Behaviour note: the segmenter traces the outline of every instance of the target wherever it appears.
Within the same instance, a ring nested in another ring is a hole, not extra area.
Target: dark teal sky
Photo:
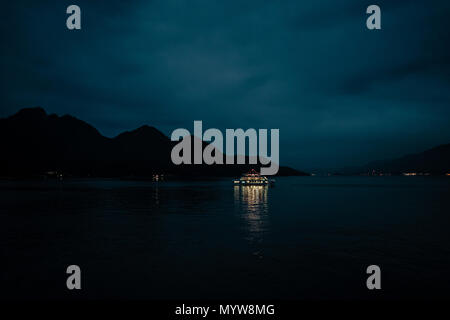
[[[94,125],[105,135],[110,136],[147,124],[155,126],[168,135],[176,128],[183,127],[193,131],[193,120],[203,120],[204,128],[280,128],[280,164],[306,169],[362,164],[368,161],[398,156],[450,141],[450,47],[448,39],[450,5],[448,1],[260,1],[172,1],[17,1],[1,4],[1,117],[7,116],[24,107],[42,106],[50,113],[71,114]],[[369,4],[378,4],[382,11],[382,30],[370,31],[365,28],[366,9]],[[66,7],[71,4],[80,5],[82,12],[82,31],[69,31],[66,27]]]

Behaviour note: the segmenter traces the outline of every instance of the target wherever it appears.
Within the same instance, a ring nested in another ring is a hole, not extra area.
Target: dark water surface
[[[0,181],[0,289],[2,298],[124,298],[128,299],[263,298],[287,299],[370,298],[418,298],[450,297],[450,179],[430,177],[278,177],[276,187],[233,187],[229,179],[209,182],[171,182],[160,183],[108,180],[82,180],[18,182]],[[76,292],[66,290],[66,267],[73,263],[82,268],[82,291]],[[382,291],[375,292],[366,290],[366,267],[372,264],[380,265],[382,273]]]

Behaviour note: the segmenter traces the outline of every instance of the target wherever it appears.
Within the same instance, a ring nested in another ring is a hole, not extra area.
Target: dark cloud
[[[193,120],[203,120],[206,127],[231,128],[281,128],[281,162],[303,168],[342,166],[417,151],[450,140],[449,79],[450,46],[447,40],[450,6],[447,1],[377,1],[382,10],[382,30],[370,31],[365,28],[365,8],[372,3],[361,1],[207,1],[157,0],[151,1],[76,1],[82,10],[82,31],[70,31],[65,28],[65,9],[70,3],[63,1],[16,1],[4,5],[0,25],[2,41],[1,64],[1,102],[0,116],[6,116],[23,107],[38,105],[58,114],[70,113],[93,124],[104,134],[112,136],[145,123],[156,126],[168,134],[177,127],[191,128]]]

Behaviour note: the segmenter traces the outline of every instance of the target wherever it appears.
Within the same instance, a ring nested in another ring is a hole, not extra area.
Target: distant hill
[[[370,173],[372,172],[398,174],[415,172],[418,173],[428,173],[434,175],[442,175],[450,172],[450,144],[444,144],[419,153],[411,154],[398,158],[371,162],[364,166],[343,169],[338,172],[348,174],[355,174]]]
[[[23,109],[11,117],[0,119],[0,144],[2,148],[2,155],[0,159],[0,176],[21,176],[40,175],[52,171],[59,171],[67,175],[82,176],[117,177],[146,177],[156,173],[163,173],[183,177],[206,176],[237,176],[253,168],[259,168],[259,165],[186,165],[176,166],[172,164],[170,156],[174,142],[154,127],[144,126],[134,130],[122,133],[114,138],[107,138],[102,135],[92,126],[74,117],[67,115],[61,117],[54,114],[48,115],[44,109],[38,107]],[[280,167],[279,175],[307,175],[307,174],[288,167]]]

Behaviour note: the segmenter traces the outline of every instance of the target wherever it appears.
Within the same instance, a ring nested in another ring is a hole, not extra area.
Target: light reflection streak
[[[268,186],[234,186],[234,199],[235,203],[240,210],[241,216],[246,223],[246,229],[248,233],[247,240],[258,243],[262,241],[264,233],[268,230],[269,225],[268,214],[269,213],[268,206]],[[260,252],[255,252],[255,254],[260,255]]]

